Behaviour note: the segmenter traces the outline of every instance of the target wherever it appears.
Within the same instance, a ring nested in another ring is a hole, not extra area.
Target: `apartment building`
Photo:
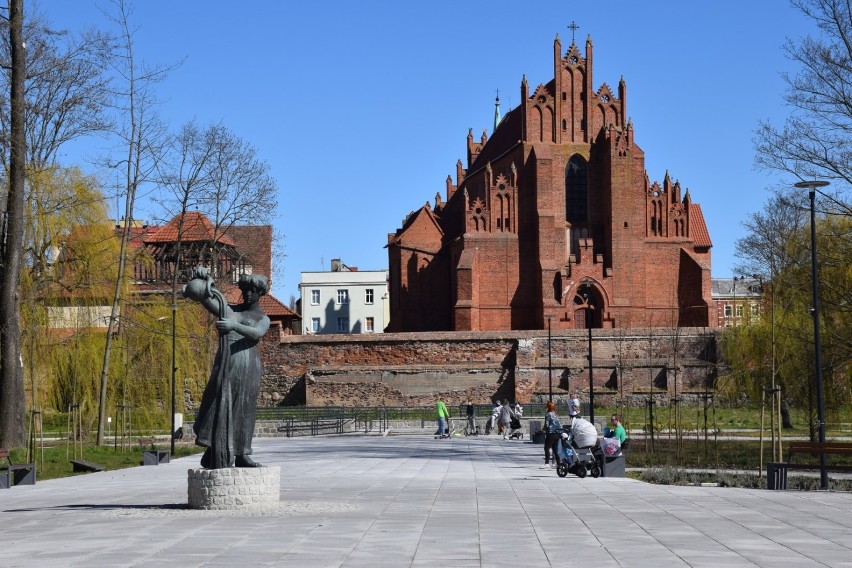
[[[348,266],[338,259],[333,259],[329,271],[315,272],[302,272],[300,286],[300,304],[302,319],[302,334],[341,334],[382,333],[389,319],[388,278],[388,270],[368,271],[361,271],[356,267]]]

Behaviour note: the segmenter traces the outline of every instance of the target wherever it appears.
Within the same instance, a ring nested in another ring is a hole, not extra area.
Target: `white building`
[[[354,267],[348,267],[339,260],[331,260],[331,271],[323,272],[301,272],[300,301],[303,330],[303,334],[368,333],[382,333],[389,319],[388,270],[360,271]]]

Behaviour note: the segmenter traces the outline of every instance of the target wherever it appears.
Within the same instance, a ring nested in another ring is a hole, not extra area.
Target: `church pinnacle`
[[[501,118],[500,111],[500,107],[499,90],[498,88],[497,95],[495,101],[495,108],[494,123],[492,133],[496,130],[500,122]]]

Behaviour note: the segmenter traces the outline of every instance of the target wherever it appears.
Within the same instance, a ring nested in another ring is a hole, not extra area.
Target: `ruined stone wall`
[[[259,405],[422,406],[433,404],[439,395],[449,404],[459,405],[469,398],[480,405],[503,398],[523,403],[546,401],[552,388],[554,399],[563,400],[574,394],[587,399],[589,391],[588,338],[586,331],[560,331],[548,340],[547,331],[509,331],[501,332],[452,332],[311,336],[280,336],[278,341],[263,341],[264,372]],[[695,396],[711,387],[716,375],[717,349],[716,333],[702,327],[646,330],[593,329],[592,354],[592,376],[597,402],[607,403],[607,397],[646,398],[650,395]]]

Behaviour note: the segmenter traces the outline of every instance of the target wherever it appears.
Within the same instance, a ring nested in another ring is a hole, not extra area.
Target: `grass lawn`
[[[81,459],[103,465],[105,470],[115,470],[142,465],[142,451],[138,445],[134,445],[125,449],[108,446],[84,445],[81,450],[78,445],[76,456],[73,447],[62,444],[44,448],[43,461],[41,448],[37,449],[37,480],[43,480],[76,475],[85,475],[85,473],[76,473],[72,471],[71,459]],[[194,445],[180,444],[175,447],[175,454],[171,457],[182,457],[200,453],[204,449]],[[26,463],[26,450],[12,450],[12,463]],[[169,445],[166,441],[155,446],[159,449],[168,449]]]

